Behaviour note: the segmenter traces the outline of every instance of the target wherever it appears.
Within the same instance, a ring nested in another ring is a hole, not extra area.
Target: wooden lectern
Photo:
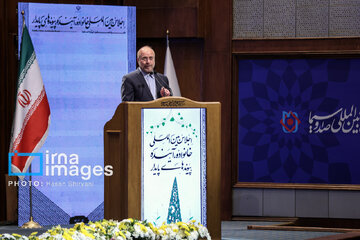
[[[104,192],[104,215],[105,219],[114,219],[121,220],[127,218],[141,219],[141,184],[142,174],[141,170],[142,148],[142,127],[141,123],[142,113],[142,109],[146,109],[169,108],[173,109],[182,108],[197,108],[206,109],[206,190],[206,205],[207,227],[213,239],[221,239],[221,198],[220,194],[221,184],[221,105],[217,102],[197,102],[181,97],[167,97],[148,102],[125,102],[120,104],[117,108],[112,119],[105,124],[104,129],[104,157],[105,165],[113,165],[113,176],[105,177]]]

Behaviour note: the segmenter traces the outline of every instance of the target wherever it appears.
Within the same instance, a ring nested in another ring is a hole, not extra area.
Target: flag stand
[[[24,223],[21,227],[22,228],[32,229],[33,228],[41,228],[41,225],[34,221],[33,222],[32,209],[32,183],[31,168],[31,164],[29,167],[29,174],[30,172],[29,181],[29,192],[30,210],[30,217],[29,222]],[[25,26],[25,22],[24,11],[22,11],[21,14],[22,14],[23,26]]]
[[[22,228],[30,229],[37,228],[42,228],[40,224],[34,221],[33,222],[32,209],[32,181],[31,170],[31,166],[30,164],[29,171],[30,174],[29,179],[29,192],[30,210],[30,217],[29,222],[24,223],[21,227]]]

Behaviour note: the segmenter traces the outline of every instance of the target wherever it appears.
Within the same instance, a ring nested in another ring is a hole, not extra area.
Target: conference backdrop
[[[238,182],[304,183],[341,184],[360,184],[360,122],[360,58],[324,58],[295,59],[278,57],[262,59],[242,59],[238,61]]]
[[[22,21],[21,10],[25,12],[25,18],[38,60],[51,111],[51,121],[48,138],[40,151],[43,155],[43,165],[40,167],[39,161],[34,158],[31,171],[37,172],[42,168],[44,176],[34,176],[32,180],[33,184],[33,211],[34,219],[42,225],[67,224],[72,216],[84,216],[92,220],[98,220],[103,218],[103,210],[104,194],[103,190],[104,178],[112,175],[112,166],[104,166],[103,135],[103,126],[112,116],[117,106],[121,101],[121,80],[123,75],[135,69],[136,63],[135,7],[61,4],[19,3],[19,37],[22,30]],[[27,186],[19,188],[19,226],[29,220],[29,188]]]

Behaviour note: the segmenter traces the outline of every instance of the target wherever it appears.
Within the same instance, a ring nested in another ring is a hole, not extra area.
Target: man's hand
[[[171,94],[169,90],[163,87],[162,87],[160,91],[161,96],[164,97],[170,96],[170,94]]]

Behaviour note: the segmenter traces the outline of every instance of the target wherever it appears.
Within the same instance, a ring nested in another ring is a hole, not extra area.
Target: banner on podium
[[[168,223],[181,221],[185,222],[193,220],[199,221],[206,226],[206,108],[147,108],[142,110],[141,122],[142,126],[142,209],[141,213],[142,219],[160,225],[164,222]]]

